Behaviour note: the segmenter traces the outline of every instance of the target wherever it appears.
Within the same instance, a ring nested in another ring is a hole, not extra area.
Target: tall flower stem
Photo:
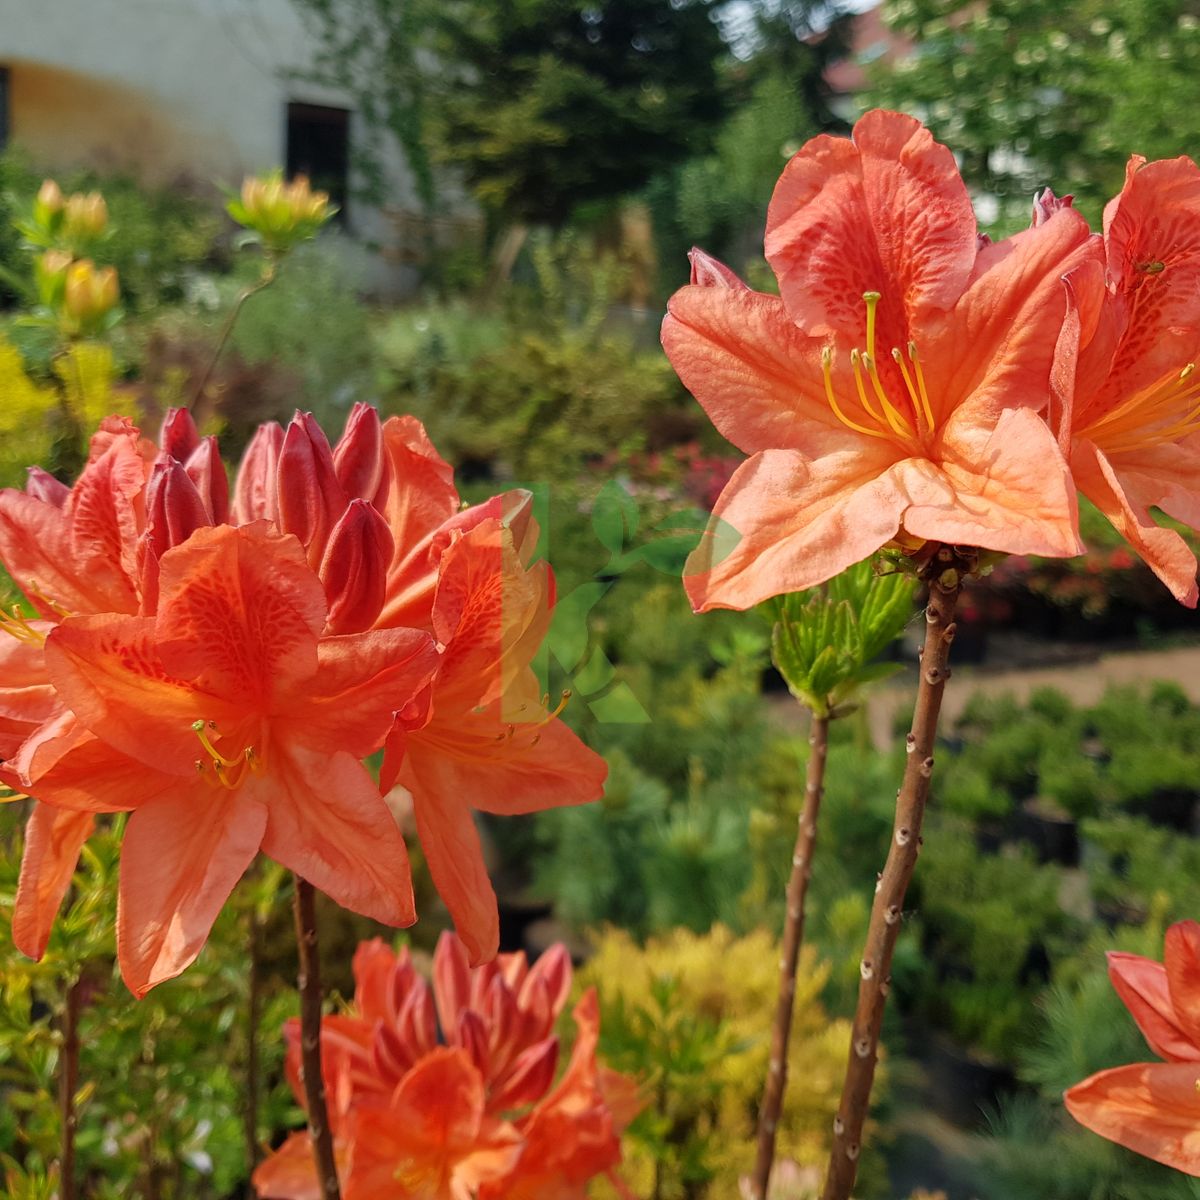
[[[260,1006],[262,941],[261,926],[257,904],[253,896],[248,915],[247,1020],[247,1037],[245,1071],[245,1092],[244,1133],[248,1170],[252,1173],[257,1164],[259,1153],[258,1130],[259,1084],[258,1033]]]
[[[312,884],[295,876],[294,909],[299,961],[298,984],[300,1004],[302,1071],[309,1131],[317,1170],[322,1200],[340,1200],[340,1190],[334,1153],[333,1138],[327,1111],[321,1050],[322,993],[315,911],[315,894]]]
[[[804,801],[799,817],[791,870],[786,893],[786,912],[781,953],[779,987],[772,1034],[768,1074],[758,1121],[756,1162],[751,1179],[751,1200],[766,1200],[775,1150],[777,1128],[786,1088],[789,1045],[794,1007],[797,966],[804,933],[806,900],[817,836],[817,826],[823,794],[830,717],[813,714],[809,737],[810,753],[807,765]]]
[[[946,546],[938,549],[923,574],[930,585],[916,705],[911,730],[906,739],[907,761],[897,800],[894,828],[886,864],[877,884],[860,971],[861,979],[846,1076],[834,1130],[834,1141],[821,1200],[849,1200],[856,1177],[865,1121],[868,1113],[894,951],[900,930],[905,896],[922,843],[921,832],[934,764],[933,751],[944,686],[949,676],[948,660],[955,629],[953,621],[963,577],[974,564],[964,555]]]
[[[261,276],[255,283],[243,289],[237,297],[225,321],[216,346],[198,383],[192,393],[188,408],[194,411],[199,403],[227,344],[244,305],[252,296],[266,289],[275,281],[278,271],[278,262],[272,258],[265,267]]]
[[[82,1006],[83,978],[81,973],[69,986],[66,993],[63,1016],[59,1087],[61,1135],[59,1171],[60,1176],[58,1192],[59,1200],[75,1200],[77,1194],[75,1174],[75,1141],[77,1122],[75,1099],[79,1084],[79,1019]]]

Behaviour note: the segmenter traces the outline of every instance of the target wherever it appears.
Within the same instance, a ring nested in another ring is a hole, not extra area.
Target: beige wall
[[[77,166],[130,171],[151,183],[187,181],[202,185],[238,186],[243,175],[281,165],[285,157],[286,103],[296,101],[352,107],[347,97],[291,76],[307,67],[313,50],[290,0],[0,0],[0,65],[10,69],[10,135],[38,164],[55,171]],[[385,165],[390,208],[414,208],[412,185],[401,154],[396,150]],[[388,244],[392,225],[375,210],[352,204],[349,215],[355,233]]]

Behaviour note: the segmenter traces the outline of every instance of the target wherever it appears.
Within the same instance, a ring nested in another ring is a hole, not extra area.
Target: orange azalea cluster
[[[231,493],[214,438],[201,438],[186,410],[170,413],[157,446],[124,419],[108,419],[93,439],[88,464],[70,489],[35,467],[24,491],[0,491],[0,560],[39,613],[0,617],[0,780],[38,801],[29,821],[14,916],[14,940],[26,954],[39,957],[96,813],[130,812],[122,847],[117,925],[118,955],[125,980],[138,995],[184,970],[199,952],[225,899],[260,849],[349,908],[394,926],[416,920],[407,853],[398,825],[362,759],[383,749],[382,788],[406,787],[431,873],[475,962],[495,955],[499,921],[471,812],[516,813],[599,798],[606,768],[542,703],[530,662],[548,625],[554,583],[546,563],[528,565],[536,534],[526,493],[512,492],[464,510],[448,467],[414,418],[381,420],[373,408],[359,404],[333,447],[310,414],[260,428],[247,450]]]
[[[1166,1062],[1133,1064],[1104,1070],[1068,1090],[1064,1099],[1071,1115],[1088,1129],[1121,1145],[1192,1176],[1200,1177],[1200,923],[1189,921],[1176,924],[1167,931],[1163,964],[1134,954],[1109,953],[1109,974],[1115,990],[1128,1008],[1152,1051]]]
[[[600,1018],[594,990],[585,994],[575,1008],[576,1039],[564,1074],[554,1085],[560,1046],[554,1031],[571,989],[571,963],[562,945],[554,946],[530,968],[523,954],[501,955],[492,963],[472,970],[460,940],[445,933],[435,953],[432,987],[417,973],[406,948],[397,954],[379,940],[360,945],[354,958],[355,996],[351,1011],[322,1020],[322,1061],[345,1200],[452,1197],[485,1200],[584,1200],[589,1181],[604,1174],[625,1194],[613,1171],[620,1159],[620,1134],[639,1108],[634,1082],[596,1062]],[[253,1182],[259,1196],[273,1200],[319,1200],[320,1190],[308,1132],[294,1134],[256,1170]],[[299,1022],[286,1025],[288,1078],[301,1103]]]
[[[686,584],[695,608],[747,608],[768,597],[812,587],[887,545],[953,544],[1006,553],[1067,557],[1079,553],[1076,489],[1092,500],[1184,604],[1197,605],[1196,559],[1178,533],[1155,524],[1151,507],[1200,528],[1200,169],[1189,159],[1131,160],[1124,188],[1105,210],[1103,235],[1094,235],[1069,201],[1047,192],[1035,203],[1032,227],[996,244],[979,234],[970,199],[951,152],[908,115],[873,110],[859,120],[850,139],[819,135],[788,161],[768,210],[765,250],[779,283],[779,296],[752,291],[726,267],[698,250],[692,254],[692,282],[671,299],[661,338],[676,371],[724,435],[747,455],[715,505],[713,524],[688,564]]]

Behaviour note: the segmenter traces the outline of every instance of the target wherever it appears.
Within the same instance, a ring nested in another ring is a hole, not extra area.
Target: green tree
[[[879,69],[871,101],[915,112],[962,155],[967,180],[999,197],[1002,221],[1023,213],[1034,188],[1051,183],[1058,192],[1073,192],[1094,220],[1104,200],[1119,190],[1129,154],[1168,158],[1190,150],[1200,99],[1200,4],[1193,0],[1071,0],[1057,4],[1031,0],[889,0],[885,15],[896,32],[915,41],[915,53],[891,68]]]
[[[293,0],[319,41],[315,74],[352,92],[369,124],[395,133],[430,204],[434,201],[433,163],[451,165],[498,224],[563,224],[577,204],[635,191],[659,168],[707,146],[726,109],[719,67],[727,49],[715,17],[722,0],[415,0]]]

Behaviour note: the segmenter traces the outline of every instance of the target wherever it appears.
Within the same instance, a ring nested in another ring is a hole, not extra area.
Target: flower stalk
[[[877,1060],[887,995],[890,989],[893,954],[900,930],[905,897],[922,844],[921,830],[934,764],[933,751],[944,686],[950,674],[948,660],[955,631],[954,616],[964,576],[976,566],[974,553],[944,546],[936,549],[921,572],[931,591],[925,613],[926,635],[920,654],[920,676],[912,726],[906,740],[907,757],[902,785],[898,792],[894,828],[886,863],[877,884],[860,971],[861,979],[846,1076],[834,1130],[830,1164],[821,1200],[849,1200],[855,1182]]]
[[[786,896],[786,912],[781,955],[779,991],[772,1033],[768,1075],[758,1122],[756,1160],[751,1182],[751,1200],[766,1200],[775,1151],[776,1134],[786,1088],[789,1045],[794,1007],[797,966],[804,933],[806,900],[817,836],[817,826],[823,794],[830,717],[813,712],[809,737],[810,753],[807,765],[804,801],[798,820],[797,834]]]
[[[327,1110],[321,1050],[322,994],[315,910],[315,892],[311,883],[295,876],[294,908],[299,962],[298,981],[300,1004],[302,1070],[308,1125],[319,1182],[321,1200],[341,1200],[332,1133]]]
[[[71,983],[66,992],[62,1024],[62,1038],[59,1085],[61,1132],[58,1200],[76,1200],[77,1193],[75,1174],[75,1141],[77,1125],[76,1098],[78,1086],[80,1044],[78,1027],[83,995],[83,977],[81,973]]]

